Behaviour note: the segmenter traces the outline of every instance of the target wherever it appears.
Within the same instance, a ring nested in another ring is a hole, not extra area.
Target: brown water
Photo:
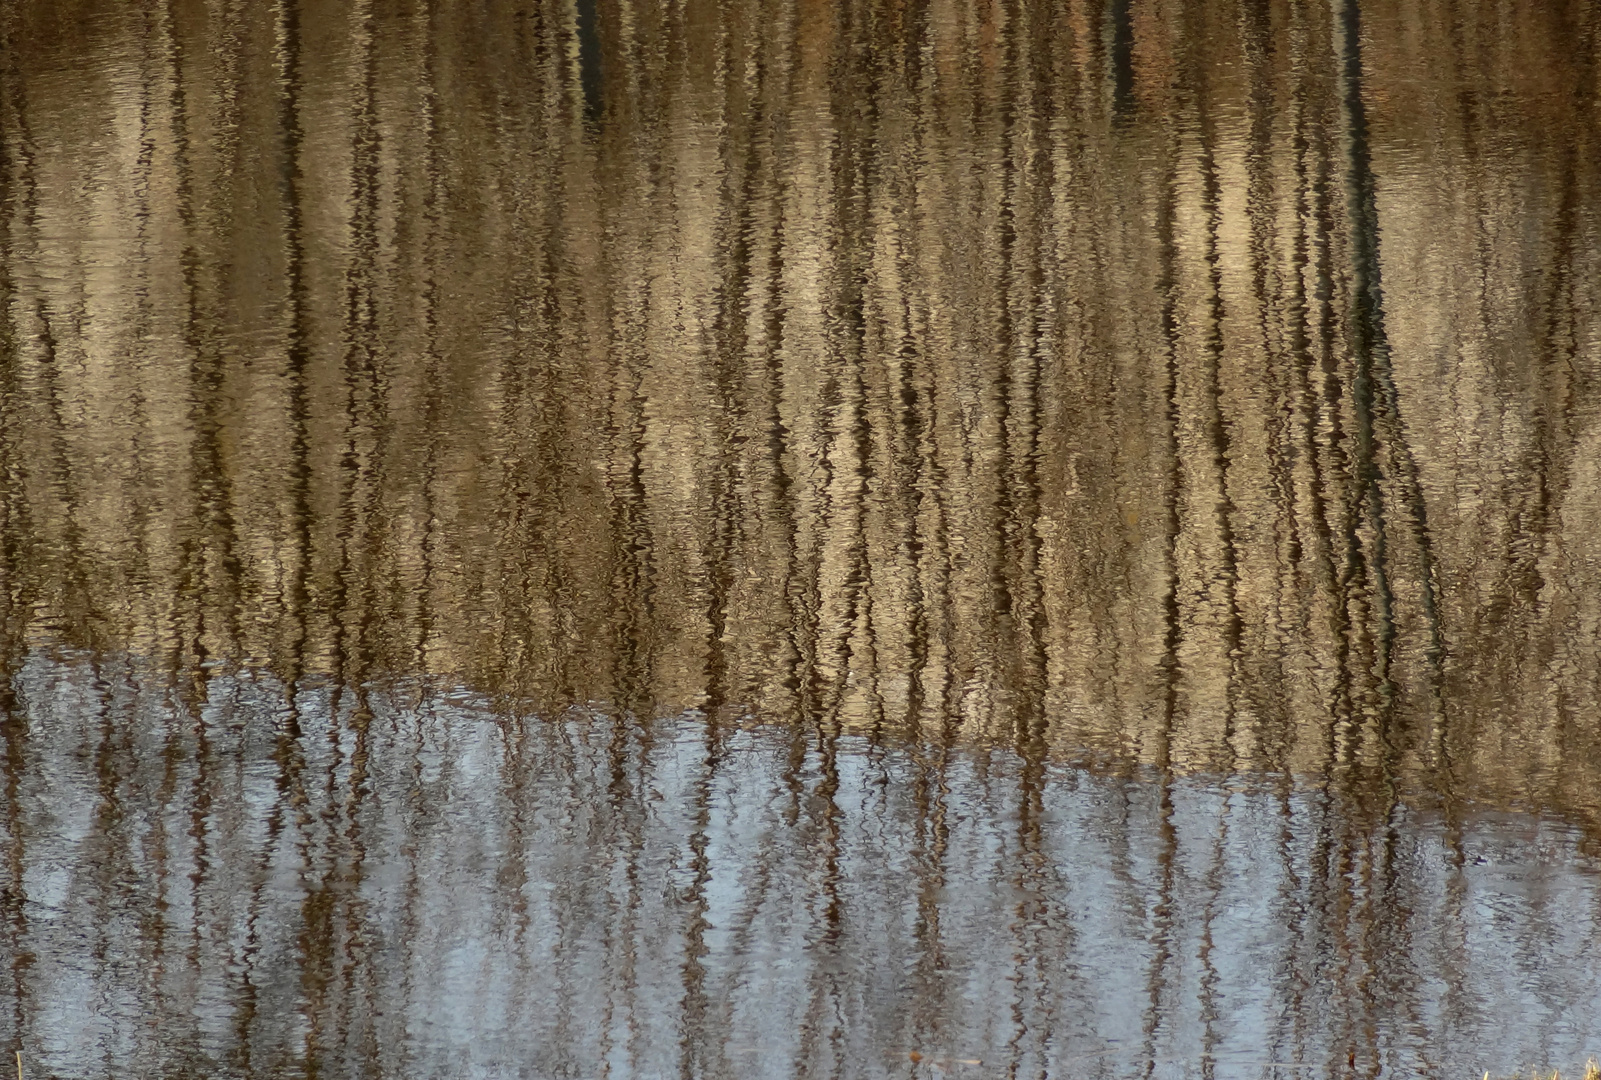
[[[1601,8],[1595,0],[118,0],[0,1],[0,1038],[36,1076],[1474,1076],[1601,1055]]]

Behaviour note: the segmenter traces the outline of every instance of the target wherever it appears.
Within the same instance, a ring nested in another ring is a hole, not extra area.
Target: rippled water
[[[0,1028],[34,1076],[1474,1076],[1535,1064],[1571,1070],[1601,1046],[1601,10],[1593,0],[131,0],[11,0],[0,8]]]

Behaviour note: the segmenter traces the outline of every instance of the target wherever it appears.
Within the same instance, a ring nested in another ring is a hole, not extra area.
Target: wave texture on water
[[[1593,970],[1561,958],[1594,942],[1593,858],[1601,830],[1601,21],[1593,0],[485,0],[13,0],[0,6],[0,924],[0,1030],[73,1069],[225,1067],[243,1073],[493,1069],[537,1046],[546,1072],[871,1074],[902,1052],[1125,1075],[1173,1053],[1193,1062],[1293,1048],[1314,1069],[1433,1070],[1460,1046],[1542,1057],[1598,1051]],[[133,1019],[143,1014],[188,1032],[165,1047]],[[482,697],[481,710],[441,703],[439,686]]]
[[[34,731],[25,775],[10,799],[18,920],[8,943],[20,957],[2,1026],[26,1019],[30,1050],[60,1075],[621,1077],[914,1076],[913,1052],[954,1076],[1345,1075],[1463,1076],[1480,1067],[1583,1060],[1601,1013],[1601,866],[1573,827],[1516,814],[1369,808],[1334,790],[1263,776],[1173,778],[1030,761],[1008,750],[980,752],[824,738],[806,729],[727,725],[693,714],[646,724],[578,709],[557,720],[508,720],[462,694],[288,692],[269,678],[214,678],[205,701],[184,707],[135,665],[38,658],[20,676]]]

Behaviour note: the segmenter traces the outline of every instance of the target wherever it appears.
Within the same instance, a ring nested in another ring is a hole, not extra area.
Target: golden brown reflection
[[[1087,749],[1158,767],[1397,777],[1594,811],[1601,683],[1601,331],[1596,12],[1579,1],[1473,5],[1436,0],[1003,2],[437,3],[375,0],[102,4],[7,5],[3,94],[3,623],[9,668],[46,640],[153,656],[179,674],[222,660],[356,687],[378,677],[435,673],[546,711],[586,701],[641,715],[699,706],[852,731],[1003,740],[1031,752]]]
[[[0,1025],[40,1075],[295,1076],[1444,1076],[1576,1063],[1596,1049],[1601,743],[1601,14],[1593,0],[251,0],[10,0],[0,8]]]

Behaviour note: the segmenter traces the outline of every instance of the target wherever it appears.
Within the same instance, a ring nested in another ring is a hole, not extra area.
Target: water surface
[[[0,9],[0,701],[4,713],[0,1029],[41,1075],[401,1076],[1476,1075],[1601,1053],[1601,220],[1601,13],[1591,0],[924,0],[445,3],[404,0],[21,0]]]

